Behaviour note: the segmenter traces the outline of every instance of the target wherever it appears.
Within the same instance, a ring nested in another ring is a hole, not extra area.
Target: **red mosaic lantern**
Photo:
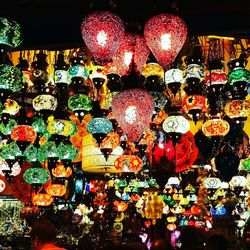
[[[112,104],[112,113],[124,132],[127,133],[129,139],[134,142],[138,141],[145,130],[151,121],[151,118],[153,114],[154,108],[154,102],[153,98],[147,91],[140,89],[130,89],[121,92],[116,95],[113,99]]]
[[[150,51],[146,44],[144,37],[138,34],[133,34],[127,33],[124,38],[121,42],[120,46],[117,53],[114,57],[113,59],[113,63],[114,65],[112,67],[116,68],[116,72],[120,75],[125,75],[129,69],[129,67],[132,61],[132,57],[134,60],[134,62],[137,67],[138,70],[141,71],[149,55]]]
[[[35,130],[30,126],[26,125],[19,125],[13,129],[11,133],[11,139],[14,141],[25,141],[33,143],[36,139],[37,135]]]
[[[116,15],[106,11],[97,11],[85,17],[82,22],[81,27],[81,31],[82,37],[86,45],[92,53],[95,60],[98,64],[104,65],[111,60],[116,53],[120,45],[120,41],[124,38],[124,25],[122,20]]]
[[[144,36],[147,44],[157,60],[159,64],[166,68],[170,64],[174,61],[177,55],[183,46],[186,40],[187,36],[187,28],[185,22],[179,17],[175,15],[171,14],[159,14],[161,15],[155,16],[148,20],[144,28]]]

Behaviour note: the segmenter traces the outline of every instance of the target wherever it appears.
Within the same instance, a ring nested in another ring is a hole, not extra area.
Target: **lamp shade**
[[[159,64],[165,68],[174,61],[177,55],[183,46],[186,40],[187,34],[187,28],[185,22],[179,17],[175,15],[171,14],[159,14],[161,15],[155,16],[148,20],[144,28],[144,36],[147,44],[157,60]]]
[[[190,125],[187,119],[184,117],[180,115],[171,115],[173,116],[169,116],[163,123],[163,129],[166,133],[170,133],[174,132],[175,133],[179,133],[184,134],[189,131]]]
[[[137,172],[142,169],[143,164],[142,160],[138,156],[132,155],[121,155],[115,160],[114,164],[115,168],[121,171],[122,172]]]
[[[224,136],[229,132],[230,128],[230,126],[228,122],[222,119],[216,118],[217,119],[212,119],[205,122],[202,126],[202,131],[204,135],[208,137],[213,136]]]
[[[46,193],[37,193],[39,194],[34,194],[32,197],[32,202],[34,205],[41,206],[47,206],[52,205],[50,204],[54,201],[53,200],[52,196]]]
[[[11,139],[14,141],[25,141],[33,143],[36,139],[37,135],[35,129],[34,131],[33,127],[26,125],[19,125],[13,129],[11,133]]]
[[[129,89],[119,93],[113,98],[112,105],[112,113],[124,132],[127,133],[129,139],[134,142],[139,140],[144,131],[147,127],[151,121],[151,118],[153,114],[154,108],[154,102],[153,98],[147,91],[140,89]]]
[[[155,63],[149,63],[145,65],[142,69],[141,74],[146,78],[152,76],[157,76],[161,79],[163,80],[164,76],[164,70],[159,64]]]
[[[70,177],[72,173],[72,169],[69,167],[65,168],[65,167],[61,161],[59,161],[54,169],[52,169],[52,175],[57,178],[66,178]]]
[[[86,45],[92,53],[93,56],[96,62],[103,65],[110,61],[117,51],[120,45],[120,43],[124,36],[124,27],[123,22],[118,16],[107,11],[98,11],[93,13],[92,13],[85,17],[82,22],[81,27],[81,31],[82,37]]]
[[[87,96],[88,95],[82,94],[77,94],[69,98],[68,102],[68,106],[72,111],[79,110],[83,110],[88,111],[92,109],[92,99]]]
[[[114,166],[114,162],[117,158],[118,157],[123,154],[123,149],[119,146],[112,150],[112,151],[107,159],[105,159],[105,158],[101,151],[97,146],[95,139],[94,139],[90,134],[83,137],[82,150],[82,168],[84,171],[91,172],[104,173],[108,172],[112,173],[116,173],[120,172]]]
[[[77,131],[77,125],[74,123],[70,121],[62,119],[54,119],[54,117],[52,116],[48,118],[48,124],[47,129],[50,134],[55,134],[63,136],[70,136],[76,133]]]
[[[45,191],[50,195],[56,197],[62,197],[64,194],[65,196],[65,194],[67,190],[66,186],[61,184],[49,184],[51,185],[47,185],[45,188]]]
[[[90,121],[88,122],[87,127],[88,132],[92,134],[98,133],[102,133],[106,134],[110,132],[113,128],[112,124],[108,119],[100,117],[96,118],[94,118]]]
[[[120,46],[116,54],[113,58],[113,63],[117,69],[118,70],[116,72],[120,75],[125,75],[129,69],[131,63],[133,58],[135,64],[137,68],[137,70],[141,71],[149,55],[150,51],[146,44],[144,37],[142,35],[136,34],[126,33],[120,44]]]
[[[49,175],[47,171],[43,168],[31,168],[27,170],[26,170],[23,177],[24,177],[24,180],[29,184],[43,184],[47,182],[49,178]]]
[[[57,107],[57,100],[54,96],[50,95],[39,95],[33,99],[32,103],[33,107],[36,111],[47,110],[55,111],[55,110]]]
[[[250,114],[250,101],[240,100],[234,100],[230,102],[229,102],[225,105],[224,110],[227,116],[231,118],[242,117],[248,117]]]

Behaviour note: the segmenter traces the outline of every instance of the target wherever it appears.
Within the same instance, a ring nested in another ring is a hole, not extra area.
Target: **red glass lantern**
[[[119,125],[120,125],[123,131],[128,134],[128,138],[132,141],[135,142],[139,140],[144,131],[147,127],[151,121],[151,118],[153,114],[154,108],[154,102],[153,98],[147,91],[140,89],[130,89],[121,92],[116,95],[113,99],[112,104],[112,112]]]
[[[120,41],[124,38],[124,28],[123,21],[116,15],[106,11],[97,11],[85,17],[82,22],[81,27],[81,31],[82,37],[86,45],[92,53],[95,60],[98,64],[104,65],[111,60],[116,53],[120,45]]]
[[[35,130],[30,126],[26,125],[19,125],[12,130],[11,135],[11,139],[14,141],[25,141],[33,143],[36,139],[37,135]]]
[[[161,15],[155,16],[148,20],[144,28],[144,36],[147,44],[157,60],[159,64],[166,68],[170,64],[174,61],[177,55],[183,46],[186,40],[187,34],[187,28],[185,22],[179,17],[175,15],[171,14],[159,14]]]
[[[129,67],[132,61],[132,57],[134,60],[134,62],[137,67],[138,70],[141,71],[149,55],[150,51],[146,44],[144,37],[138,34],[133,34],[127,33],[122,41],[116,55],[115,55],[113,59],[113,64],[115,65],[111,66],[117,68],[116,73],[120,75],[125,75],[129,69]]]
[[[114,164],[115,168],[124,172],[137,172],[142,168],[143,164],[142,159],[134,155],[121,155],[115,160]]]

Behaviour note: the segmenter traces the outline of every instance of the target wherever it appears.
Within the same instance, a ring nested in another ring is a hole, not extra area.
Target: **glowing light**
[[[163,50],[167,50],[171,49],[171,34],[163,34],[161,37],[161,45]]]
[[[125,113],[125,117],[124,117],[126,122],[130,123],[128,124],[133,124],[136,120],[137,116],[136,114],[137,108],[134,106],[130,106],[126,109]]]
[[[106,45],[108,38],[107,32],[106,34],[105,31],[101,30],[103,31],[100,31],[97,35],[97,42],[100,46],[104,47]]]
[[[124,55],[124,63],[128,66],[129,66],[132,60],[133,54],[134,53],[130,52],[126,51]]]

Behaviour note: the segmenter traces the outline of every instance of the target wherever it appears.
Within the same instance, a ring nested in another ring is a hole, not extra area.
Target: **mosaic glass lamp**
[[[136,172],[140,171],[143,165],[142,159],[137,156],[133,155],[121,155],[115,160],[114,164],[115,168],[122,172]]]
[[[38,149],[38,160],[39,162],[43,162],[47,159],[52,158],[58,158],[58,152],[56,144],[54,141],[49,141],[45,143]]]
[[[37,193],[32,196],[32,200],[31,198],[33,204],[37,206],[47,206],[51,205],[51,204],[53,201],[53,197],[50,195],[46,193]]]
[[[45,110],[55,111],[57,107],[57,100],[54,96],[50,95],[45,95],[39,95],[34,98],[32,102],[33,107],[36,111],[40,111]]]
[[[207,121],[202,125],[202,131],[204,135],[208,137],[215,136],[224,136],[229,132],[230,128],[230,126],[228,122],[224,120],[219,118],[215,118]]]
[[[190,125],[188,121],[184,116],[178,115],[171,115],[173,116],[169,116],[163,123],[163,130],[167,133],[177,133],[184,134],[188,132],[190,127]]]
[[[23,141],[33,143],[36,139],[37,135],[35,130],[34,130],[32,126],[26,125],[18,125],[12,130],[11,135],[11,139],[14,141]]]
[[[70,177],[72,173],[72,169],[69,167],[65,168],[64,164],[60,161],[58,161],[56,166],[53,170],[52,168],[52,175],[57,178],[68,178]]]
[[[91,52],[97,64],[104,65],[111,60],[116,53],[124,36],[124,31],[125,29],[122,20],[116,15],[106,11],[98,11],[93,13],[92,13],[85,17],[82,22],[81,27],[81,31],[82,37],[86,45]]]
[[[45,191],[51,196],[56,197],[61,197],[65,195],[67,190],[66,186],[61,184],[50,184],[45,187]]]
[[[25,171],[23,176],[25,181],[29,184],[45,184],[49,179],[49,175],[47,171],[43,168],[38,168],[39,167],[35,168],[30,168]]]
[[[153,53],[159,64],[165,68],[174,61],[177,55],[183,46],[186,40],[187,34],[187,28],[185,22],[179,17],[175,15],[171,14],[160,14],[149,19],[146,23],[144,29],[144,35],[146,42],[152,53]]]

